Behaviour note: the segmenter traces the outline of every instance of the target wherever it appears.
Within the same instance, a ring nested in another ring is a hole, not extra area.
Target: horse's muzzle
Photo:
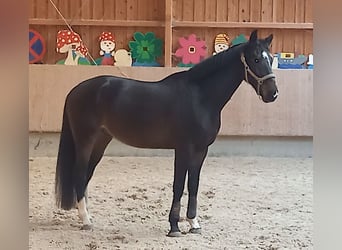
[[[273,94],[265,95],[267,96],[262,96],[262,100],[266,103],[274,102],[277,98],[279,94],[278,90],[276,90]]]

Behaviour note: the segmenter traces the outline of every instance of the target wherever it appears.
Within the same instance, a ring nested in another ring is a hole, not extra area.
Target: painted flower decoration
[[[182,58],[182,63],[186,65],[191,64],[196,64],[200,62],[202,58],[204,58],[207,54],[205,41],[201,40],[198,40],[195,34],[188,35],[188,39],[181,37],[179,39],[179,43],[182,47],[177,49],[175,55],[178,57]]]
[[[140,63],[151,63],[155,61],[157,57],[161,56],[162,54],[162,40],[158,38],[156,38],[154,33],[152,32],[148,32],[144,34],[140,32],[135,32],[133,36],[135,40],[136,41],[130,41],[129,43],[129,47],[131,51],[133,60],[134,59]]]

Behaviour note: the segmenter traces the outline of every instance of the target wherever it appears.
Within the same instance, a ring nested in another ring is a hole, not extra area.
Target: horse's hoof
[[[201,228],[191,228],[189,231],[189,233],[196,234],[201,234]]]
[[[181,237],[184,235],[179,231],[173,231],[175,232],[170,231],[167,235],[169,237]]]
[[[93,225],[89,224],[85,224],[87,225],[83,225],[81,228],[81,230],[92,230],[93,229]]]

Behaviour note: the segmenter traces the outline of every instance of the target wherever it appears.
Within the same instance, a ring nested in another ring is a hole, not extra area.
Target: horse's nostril
[[[278,91],[276,91],[273,96],[273,98],[275,98],[279,95]]]

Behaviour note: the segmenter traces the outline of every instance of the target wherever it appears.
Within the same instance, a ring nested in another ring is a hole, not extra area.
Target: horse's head
[[[273,58],[269,50],[269,48],[273,38],[272,34],[264,39],[258,39],[256,30],[251,33],[250,38],[241,57],[241,60],[245,67],[245,80],[254,88],[256,92],[262,99],[266,103],[275,101],[278,95],[278,90],[276,85],[275,76],[272,71],[272,66]]]

